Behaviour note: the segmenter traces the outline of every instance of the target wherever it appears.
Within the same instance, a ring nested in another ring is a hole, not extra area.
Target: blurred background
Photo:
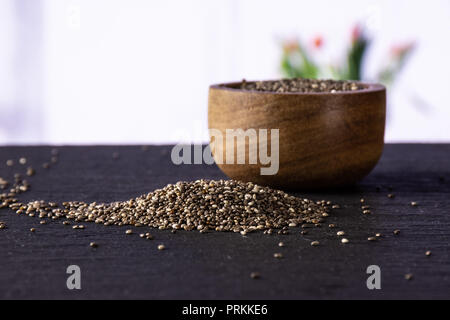
[[[450,61],[450,0],[415,1],[411,0],[382,1],[356,0],[279,0],[275,1],[255,0],[172,0],[158,1],[136,0],[0,0],[0,144],[139,144],[207,141],[207,93],[209,84],[229,81],[270,79],[302,75],[341,79],[358,78],[369,81],[381,81],[389,87],[386,142],[450,142]]]

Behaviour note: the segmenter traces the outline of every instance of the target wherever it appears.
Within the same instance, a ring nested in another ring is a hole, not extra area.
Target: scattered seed
[[[393,198],[396,196],[393,194],[388,194],[387,197],[392,199]]]
[[[279,259],[283,257],[282,253],[274,253],[273,257],[274,255],[274,259],[275,258]]]
[[[382,234],[380,233],[376,233],[375,236],[378,237],[382,237]]]
[[[19,163],[22,165],[25,165],[27,163],[27,159],[23,157],[19,159]]]
[[[70,225],[70,222],[69,221],[65,221],[64,220],[63,225]]]
[[[163,244],[159,244],[161,245],[158,245],[157,249],[158,247],[158,250],[165,250],[165,246]]]
[[[361,203],[364,203],[365,201],[364,197],[363,199],[362,197],[360,200]]]
[[[371,214],[371,211],[369,210],[363,210],[363,214]]]
[[[377,237],[368,237],[368,241],[376,241],[377,239]]]
[[[311,246],[319,246],[320,244],[320,242],[318,241],[312,241],[311,244]]]
[[[0,189],[4,190],[5,189],[6,189],[9,184],[9,182],[4,179],[0,177]],[[1,197],[3,198],[0,198],[1,200],[5,200],[6,197]]]
[[[394,236],[395,235],[399,235],[400,234],[400,230],[397,229],[393,231]]]
[[[332,209],[340,209],[340,206],[336,204],[332,206]]]
[[[405,275],[405,279],[408,280],[412,280],[413,278],[413,274],[409,273]]]
[[[303,230],[300,232],[301,235],[305,235],[309,233],[307,232],[309,231]]]
[[[35,232],[37,230],[35,228],[31,228],[30,230],[31,232]]]
[[[418,206],[418,203],[416,202],[411,202],[411,206],[416,207],[414,206]]]
[[[10,167],[14,165],[14,161],[12,160],[7,160],[6,163],[6,165]]]
[[[133,230],[129,229],[124,232],[128,235],[129,235],[133,234]]]
[[[331,228],[335,228],[336,227],[335,224],[329,224],[328,227]]]
[[[35,174],[35,170],[31,167],[28,167],[26,173],[27,176],[33,176]]]
[[[337,234],[337,236],[344,236],[345,234],[345,232],[343,231],[338,231]]]
[[[427,256],[431,256],[432,252],[431,254],[431,251],[426,251],[425,254]]]
[[[349,243],[349,240],[346,238],[344,238],[340,241],[344,244]]]
[[[40,223],[42,225],[46,224],[46,221],[45,220],[41,220]]]
[[[99,245],[95,242],[91,242],[90,245],[90,247],[95,248],[99,247],[97,246]]]
[[[252,272],[251,274],[250,272],[250,277],[253,279],[258,279],[260,278],[260,274],[257,272]]]
[[[278,245],[280,247],[284,247],[285,246],[284,242],[279,242]]]
[[[153,239],[153,237],[150,233],[146,233],[145,235],[146,239],[151,240]]]

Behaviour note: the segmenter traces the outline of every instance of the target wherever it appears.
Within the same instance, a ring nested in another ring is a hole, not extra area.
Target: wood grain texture
[[[209,96],[209,111],[208,116],[209,128],[220,130],[224,136],[227,129],[279,129],[279,172],[275,175],[260,175],[261,162],[255,165],[248,164],[219,164],[220,169],[231,178],[246,181],[250,181],[283,189],[312,189],[351,185],[365,177],[375,166],[381,155],[384,143],[385,113],[386,105],[385,88],[380,85],[367,85],[367,89],[355,92],[321,93],[300,94],[294,93],[253,92],[236,89],[237,83],[224,85],[215,85],[210,87]],[[223,145],[216,144],[214,155],[216,159],[231,148],[237,149],[237,145],[228,145],[225,141]],[[248,160],[249,140],[245,142],[247,148],[246,155]],[[269,140],[269,151],[271,146]]]
[[[167,230],[136,228],[133,236],[124,235],[127,228],[86,223],[86,230],[74,230],[57,220],[40,226],[38,218],[31,218],[6,209],[0,210],[0,221],[6,222],[8,228],[0,231],[0,299],[346,299],[450,299],[450,145],[387,145],[375,169],[354,188],[311,192],[292,193],[297,196],[317,200],[326,199],[341,204],[341,209],[333,211],[327,222],[336,224],[337,228],[310,228],[305,236],[300,235],[301,228],[292,228],[289,235],[253,233],[243,236],[234,233],[212,232],[205,233],[181,231],[174,234]],[[22,202],[32,200],[106,202],[129,199],[180,180],[222,179],[226,176],[214,165],[174,165],[171,161],[171,146],[152,146],[145,152],[138,146],[59,147],[59,162],[46,171],[39,166],[50,157],[51,147],[0,147],[0,176],[10,180],[16,172],[25,172],[26,166],[5,167],[5,160],[26,157],[38,173],[29,179],[32,189],[19,197]],[[82,272],[82,290],[72,292],[66,288],[66,267],[72,264],[80,265]],[[366,268],[374,264],[381,266],[382,290],[368,290]],[[342,245],[335,233],[344,229],[350,241],[349,245]],[[362,215],[360,198],[365,198],[366,204],[371,206],[372,215]],[[137,235],[144,230],[151,232],[154,237],[152,241],[143,240]],[[384,235],[378,242],[369,242],[366,238],[380,231]],[[248,275],[256,270],[262,278],[255,281]],[[284,259],[273,259],[273,253],[282,251]],[[414,279],[410,281],[404,279],[405,273],[413,273]],[[100,246],[94,250],[88,244],[94,240]],[[168,249],[161,251],[155,249],[160,242]],[[313,240],[321,241],[319,247],[310,247]],[[111,155],[117,151],[121,156],[114,161]],[[393,229],[401,229],[400,235],[393,236]],[[418,207],[411,207],[410,201],[418,201]],[[282,248],[277,246],[281,240],[287,245]],[[392,199],[387,197],[388,192],[397,195]],[[427,250],[433,251],[430,257],[424,256]],[[33,227],[37,229],[35,233],[28,232]]]

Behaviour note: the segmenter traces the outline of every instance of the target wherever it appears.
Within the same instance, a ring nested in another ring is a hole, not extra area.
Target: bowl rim
[[[386,91],[386,87],[379,83],[374,83],[362,81],[351,81],[368,87],[366,88],[353,91],[338,91],[333,93],[331,92],[280,92],[264,91],[248,90],[237,88],[229,87],[238,85],[242,83],[242,81],[238,82],[229,82],[210,85],[209,89],[221,90],[226,91],[246,93],[253,94],[272,95],[301,96],[319,96],[330,95],[334,96],[341,95],[355,95],[375,92],[379,92]],[[262,80],[246,81],[246,82],[269,81],[276,81],[281,79],[275,80]],[[328,80],[327,78],[322,80]]]

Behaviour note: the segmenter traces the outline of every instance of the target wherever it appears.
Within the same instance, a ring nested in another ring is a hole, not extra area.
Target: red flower
[[[360,39],[362,36],[363,32],[362,27],[358,24],[357,24],[353,27],[351,35],[351,39],[353,43]]]
[[[313,39],[312,43],[314,48],[316,49],[320,49],[323,45],[323,43],[324,41],[322,36],[317,36],[314,38]]]

